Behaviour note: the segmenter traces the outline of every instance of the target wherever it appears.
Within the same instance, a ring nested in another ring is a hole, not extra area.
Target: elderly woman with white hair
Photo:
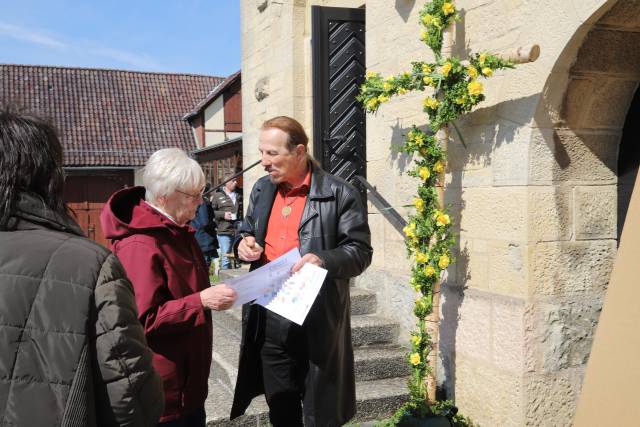
[[[120,190],[111,197],[100,216],[105,236],[111,240],[112,249],[123,265],[133,285],[140,321],[144,328],[148,343],[153,352],[153,367],[162,378],[165,396],[165,409],[159,425],[205,426],[204,402],[208,392],[207,387],[212,354],[212,330],[210,310],[224,310],[232,305],[236,297],[235,292],[224,284],[211,287],[201,251],[194,237],[194,230],[188,225],[202,200],[206,180],[199,164],[179,148],[161,149],[152,154],[144,168],[143,179],[144,187],[133,187]]]

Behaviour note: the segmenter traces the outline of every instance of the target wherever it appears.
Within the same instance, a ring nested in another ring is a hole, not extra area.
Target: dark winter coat
[[[235,231],[234,225],[236,221],[225,220],[225,213],[229,212],[236,214],[237,220],[241,219],[242,213],[242,196],[240,192],[236,190],[236,203],[235,206],[231,198],[226,194],[222,188],[220,188],[213,194],[211,202],[217,227],[217,233],[220,234],[234,235]]]
[[[189,226],[179,226],[144,201],[145,188],[141,187],[131,187],[115,193],[104,207],[101,216],[101,223],[106,237],[111,240],[113,250],[122,263],[134,287],[139,316],[150,347],[153,352],[153,366],[162,378],[165,396],[165,410],[161,418],[162,423],[188,415],[203,406],[208,390],[207,385],[212,355],[212,336],[211,313],[202,306],[199,292],[209,287],[209,281],[202,253],[194,237],[194,230]]]
[[[341,179],[328,174],[314,166],[309,192],[298,232],[301,255],[313,253],[321,258],[328,273],[323,285],[303,325],[307,335],[307,352],[309,356],[309,369],[305,379],[304,420],[306,426],[339,426],[348,421],[355,413],[355,383],[353,353],[351,340],[349,279],[362,273],[371,262],[370,232],[365,211],[359,194],[352,186]],[[265,322],[256,305],[244,305],[243,310],[243,328],[240,361],[231,418],[236,417],[244,413],[252,398],[263,393],[259,351],[259,333]],[[258,244],[264,247],[266,230],[277,187],[269,181],[269,177],[263,177],[257,181],[252,191],[246,216],[240,231],[254,235]],[[259,267],[258,261],[252,264],[251,269]]]
[[[82,232],[74,222],[53,212],[38,198],[22,194],[14,216],[18,223],[14,231],[0,231],[0,425],[30,426],[150,426],[156,424],[164,407],[161,382],[151,365],[152,353],[147,347],[143,330],[137,319],[133,290],[120,263],[108,250],[82,236]]]
[[[204,200],[199,206],[196,212],[196,216],[190,221],[190,225],[195,229],[195,238],[204,254],[213,255],[219,247],[216,232],[216,225],[214,221],[213,210],[209,202]]]

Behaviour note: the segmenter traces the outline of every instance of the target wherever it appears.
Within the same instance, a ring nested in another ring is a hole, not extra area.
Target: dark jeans
[[[304,383],[308,368],[306,333],[302,327],[272,312],[267,310],[266,314],[265,337],[261,352],[261,357],[265,395],[269,408],[269,417],[271,424],[275,427],[292,427],[303,426],[302,402],[304,395]]]
[[[188,415],[178,419],[166,422],[158,423],[158,427],[206,427],[206,415],[204,407],[198,409],[192,413]]]

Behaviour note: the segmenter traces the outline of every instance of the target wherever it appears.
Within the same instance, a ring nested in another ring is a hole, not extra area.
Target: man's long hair
[[[11,228],[10,219],[14,214],[20,193],[29,193],[38,197],[52,210],[64,216],[68,215],[68,210],[63,200],[64,173],[63,168],[63,150],[54,127],[49,121],[31,114],[19,111],[15,106],[0,107],[0,230],[5,230]]]

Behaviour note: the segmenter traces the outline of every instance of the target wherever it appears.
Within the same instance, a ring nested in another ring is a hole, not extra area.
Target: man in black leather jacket
[[[304,324],[300,326],[258,305],[244,305],[243,310],[243,332],[239,368],[231,419],[243,414],[253,397],[265,392],[271,422],[275,426],[303,426],[326,426],[338,426],[347,422],[355,414],[355,381],[350,319],[349,279],[362,273],[371,262],[370,232],[360,194],[348,183],[323,171],[307,154],[307,137],[301,125],[290,117],[277,117],[263,123],[259,143],[263,166],[269,175],[258,180],[252,190],[248,209],[235,248],[240,259],[252,263],[252,269],[271,261],[296,246],[303,256],[293,268],[294,273],[308,262],[328,269],[328,274]]]

